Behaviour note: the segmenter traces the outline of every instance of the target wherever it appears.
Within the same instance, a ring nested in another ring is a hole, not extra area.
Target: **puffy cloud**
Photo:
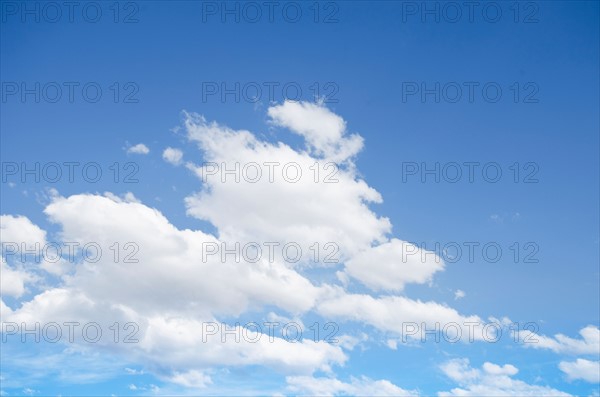
[[[382,331],[404,336],[405,340],[409,338],[430,341],[434,341],[435,337],[431,335],[427,336],[425,330],[433,330],[437,327],[441,332],[440,340],[464,340],[462,341],[493,339],[493,329],[488,330],[489,334],[483,331],[484,322],[479,316],[463,316],[454,309],[435,302],[424,302],[399,296],[385,296],[378,298],[363,294],[349,294],[339,289],[334,288],[327,292],[316,309],[324,316],[340,319],[360,322],[371,325]]]
[[[78,263],[53,287],[49,287],[13,311],[0,301],[4,321],[21,322],[96,322],[107,328],[116,322],[138,324],[137,344],[96,343],[92,348],[124,355],[130,364],[142,364],[145,370],[180,386],[201,388],[211,384],[209,367],[261,365],[290,375],[290,387],[300,387],[303,380],[328,393],[367,394],[368,389],[402,395],[405,391],[384,380],[352,379],[349,384],[330,378],[310,378],[316,370],[330,374],[333,367],[347,362],[346,352],[368,338],[342,335],[338,346],[304,340],[293,344],[278,336],[271,341],[265,334],[258,342],[224,343],[216,339],[203,340],[202,325],[254,315],[253,321],[276,318],[301,318],[306,314],[317,314],[327,318],[361,322],[396,337],[404,333],[403,324],[410,321],[431,330],[437,324],[457,323],[464,339],[470,335],[464,323],[484,324],[478,316],[464,316],[446,305],[395,296],[376,297],[350,293],[340,286],[314,283],[301,272],[300,265],[308,265],[313,244],[320,243],[320,259],[329,252],[324,244],[335,243],[338,263],[336,270],[341,280],[353,278],[375,290],[401,291],[406,283],[425,283],[444,266],[440,259],[390,235],[391,223],[373,212],[368,205],[382,201],[381,195],[359,177],[351,158],[362,148],[362,137],[347,134],[345,121],[320,104],[286,103],[269,109],[272,122],[304,137],[308,148],[300,152],[285,144],[262,141],[249,131],[232,129],[187,113],[184,122],[189,140],[199,146],[206,164],[185,163],[203,181],[198,193],[186,198],[187,214],[211,222],[217,235],[175,227],[161,212],[140,202],[130,192],[122,197],[109,193],[102,195],[78,194],[66,198],[54,194],[44,212],[50,220],[60,226],[62,240],[82,244],[94,242],[103,249],[98,261]],[[208,247],[231,248],[233,243],[298,242],[305,253],[299,266],[284,262],[280,256],[252,261],[207,252]],[[243,171],[248,164],[259,165],[264,173],[258,182],[236,181],[229,175],[215,174],[215,166]],[[296,164],[302,172],[296,183],[285,179],[281,170],[288,164]],[[275,165],[274,181],[269,179],[267,164]],[[411,250],[411,259],[403,262],[402,250]],[[234,331],[260,335],[234,325]],[[489,367],[488,371],[511,371],[504,367]],[[164,159],[182,161],[168,153]],[[275,310],[284,314],[269,315],[264,312]],[[476,332],[473,339],[481,339],[482,333]],[[420,339],[420,332],[409,336]]]
[[[261,365],[286,374],[310,374],[317,370],[330,371],[333,364],[342,365],[348,358],[340,347],[307,339],[292,343],[275,333],[259,333],[256,329],[222,324],[214,319],[191,318],[193,315],[181,316],[170,313],[149,315],[109,299],[99,302],[94,301],[82,292],[64,288],[57,288],[42,293],[16,311],[3,316],[3,321],[30,324],[37,322],[44,324],[51,322],[62,324],[75,321],[81,326],[94,322],[103,330],[108,331],[115,322],[122,324],[133,323],[137,325],[122,332],[131,343],[113,343],[113,332],[109,333],[93,344],[94,349],[102,349],[120,354],[132,361],[145,365],[148,371],[180,384],[186,381],[199,385],[199,375],[203,373],[202,384],[209,384],[210,377],[202,371],[217,366],[234,366]],[[90,347],[82,333],[79,327],[74,334],[74,344],[84,347]],[[215,330],[214,335],[207,330]]]
[[[596,355],[600,354],[600,330],[597,326],[589,325],[578,331],[582,338],[578,339],[569,337],[563,334],[557,334],[553,337],[549,337],[544,335],[539,335],[529,330],[513,331],[525,347],[540,349],[548,349],[556,353],[573,354],[592,354]]]
[[[305,102],[298,102],[286,101],[281,105],[269,107],[268,113],[272,121],[276,125],[288,128],[293,132],[304,137],[307,144],[318,156],[322,156],[331,161],[342,162],[357,154],[363,148],[363,138],[356,134],[346,137],[346,122],[339,116],[335,114],[321,104],[316,104]]]
[[[286,377],[289,390],[299,393],[298,395],[327,396],[345,395],[354,396],[417,396],[418,394],[414,391],[405,390],[395,385],[387,380],[373,380],[365,376],[358,378],[352,377],[349,384],[334,378],[319,378],[304,376]]]
[[[150,150],[145,144],[141,143],[135,145],[130,147],[127,149],[127,153],[138,154],[147,155],[150,151]]]
[[[188,214],[210,222],[218,229],[220,239],[225,241],[299,243],[307,259],[311,248],[317,241],[321,247],[331,242],[340,249],[334,256],[341,262],[373,244],[387,241],[386,235],[392,230],[388,218],[379,217],[368,208],[367,204],[381,202],[381,195],[356,176],[354,169],[320,161],[306,153],[298,152],[280,142],[276,144],[261,141],[248,131],[236,131],[213,122],[207,122],[202,116],[186,114],[185,122],[188,138],[198,144],[206,163],[201,166],[187,164],[204,182],[202,190],[186,199]],[[234,179],[234,175],[225,175],[224,170],[232,170],[238,168],[238,183]],[[325,183],[325,178],[331,175],[332,183]],[[257,175],[262,175],[254,182],[249,181]],[[298,169],[301,177],[294,181]],[[244,178],[244,170],[252,175]],[[325,252],[321,252],[320,259],[325,259]]]
[[[447,362],[441,365],[440,368],[446,376],[453,380],[462,384],[474,381],[480,377],[480,371],[476,369],[470,368],[468,359],[455,359]]]
[[[580,358],[573,362],[563,361],[559,363],[560,370],[564,372],[570,380],[576,380],[580,379],[592,383],[600,383],[600,361],[592,361]]]
[[[17,298],[21,297],[26,291],[26,285],[33,283],[39,279],[35,274],[36,269],[31,267],[28,262],[37,262],[43,269],[47,266],[41,255],[42,249],[46,244],[46,232],[36,225],[31,222],[27,217],[23,216],[2,215],[0,218],[0,235],[2,247],[2,256],[0,264],[0,290],[3,294]],[[34,253],[29,255],[28,251]],[[10,259],[11,264],[7,263]]]
[[[175,165],[179,165],[182,163],[183,153],[181,150],[175,148],[167,147],[163,152],[162,157],[165,161],[171,164]]]
[[[3,321],[20,323],[77,321],[82,324],[96,322],[106,330],[114,323],[124,324],[132,322],[139,326],[138,343],[114,345],[109,339],[94,346],[119,352],[177,383],[202,384],[207,379],[197,376],[206,368],[222,365],[261,365],[288,373],[309,374],[316,370],[330,371],[331,365],[342,365],[347,358],[341,347],[307,340],[293,344],[278,336],[270,342],[268,335],[261,335],[258,342],[224,343],[217,339],[202,341],[203,324],[224,316],[236,316],[248,310],[271,304],[290,313],[305,312],[313,306],[320,290],[301,275],[278,262],[238,263],[232,258],[222,261],[220,256],[203,257],[203,243],[217,241],[214,237],[199,231],[177,229],[159,212],[138,202],[94,195],[75,195],[67,198],[57,197],[44,209],[50,220],[61,225],[63,239],[81,243],[93,241],[105,250],[98,261],[79,264],[72,275],[64,279],[63,286],[47,289],[14,311],[3,310]],[[128,241],[136,245],[133,261],[116,260],[112,249],[116,241],[123,248]]]
[[[362,251],[346,262],[346,272],[373,290],[401,291],[406,283],[423,283],[429,281],[435,272],[443,269],[444,263],[442,259],[433,252],[426,251],[410,243],[393,238],[387,242]]]
[[[38,244],[42,247],[46,242],[46,232],[36,225],[31,222],[27,217],[23,216],[2,215],[0,217],[1,241],[2,245],[10,242],[20,245],[25,244],[27,248],[31,248]]]
[[[200,231],[178,230],[157,210],[135,202],[122,202],[95,195],[77,195],[67,198],[57,198],[44,210],[51,221],[60,223],[64,239],[81,243],[93,241],[105,250],[100,262],[80,267],[73,279],[68,280],[93,298],[102,299],[108,294],[117,302],[137,308],[147,307],[151,313],[175,310],[185,313],[189,311],[207,314],[238,315],[252,305],[273,304],[289,312],[302,312],[308,310],[314,303],[318,290],[305,278],[278,262],[270,263],[264,254],[257,263],[237,263],[234,257],[228,256],[224,262],[221,255],[207,255],[208,247],[220,242],[213,236]],[[114,251],[108,248],[119,242],[123,252],[126,243],[133,243],[124,253],[133,254],[128,264],[124,258],[114,261]],[[157,286],[166,286],[167,290],[157,291]],[[157,296],[149,303],[148,296]]]
[[[481,369],[475,369],[470,366],[468,359],[453,359],[441,365],[440,368],[445,375],[458,383],[461,387],[455,388],[448,392],[439,392],[438,396],[442,397],[451,396],[468,396],[481,397],[488,396],[492,397],[507,396],[525,396],[540,397],[544,396],[561,397],[567,397],[571,395],[547,386],[532,385],[512,377],[518,373],[518,369],[512,365],[506,364],[502,366],[488,362],[484,363]]]
[[[190,388],[203,388],[212,383],[211,378],[199,371],[192,370],[183,373],[177,372],[171,376],[168,380],[172,383],[178,384]]]
[[[11,296],[17,298],[21,297],[26,291],[26,284],[34,282],[37,278],[31,273],[19,268],[11,268],[2,256],[0,263],[0,290],[3,295]]]

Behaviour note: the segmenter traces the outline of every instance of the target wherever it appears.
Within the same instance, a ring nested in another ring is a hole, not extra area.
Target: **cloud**
[[[141,143],[132,146],[127,149],[127,153],[140,154],[144,155],[149,154],[150,150],[145,144]]]
[[[204,181],[201,191],[185,199],[188,215],[211,222],[219,231],[219,237],[224,241],[247,242],[278,242],[282,244],[294,242],[300,245],[307,259],[312,246],[317,242],[322,246],[333,242],[338,249],[335,257],[340,263],[362,250],[370,248],[372,244],[385,242],[392,226],[387,218],[379,217],[369,209],[368,204],[382,202],[381,195],[358,177],[352,168],[345,168],[335,164],[324,163],[304,152],[298,152],[281,142],[275,144],[259,140],[251,132],[242,130],[235,131],[214,122],[207,122],[202,116],[186,114],[185,124],[188,138],[199,146],[206,163],[216,164],[220,167],[216,175],[208,175],[215,166],[187,164]],[[237,168],[241,174],[247,164],[259,165],[262,176],[254,183],[238,175],[238,181],[231,175],[224,176],[223,169],[233,170]],[[300,171],[300,179],[294,182],[286,181],[284,171],[289,164]],[[324,183],[324,178],[332,173],[338,182]],[[315,183],[315,163],[321,173]],[[270,173],[267,162],[273,167]]]
[[[197,370],[191,370],[183,373],[177,372],[167,379],[172,383],[195,389],[200,388],[204,388],[208,385],[212,383],[212,381],[210,377]]]
[[[373,290],[401,291],[406,283],[424,283],[430,280],[434,273],[444,268],[444,261],[433,252],[426,251],[410,243],[393,238],[387,242],[362,251],[349,260],[346,264],[346,272]]]
[[[360,322],[371,325],[380,330],[398,336],[402,336],[406,339],[436,341],[435,336],[430,335],[426,336],[425,331],[437,328],[443,331],[439,340],[477,340],[481,341],[487,336],[481,328],[486,324],[479,316],[463,316],[454,309],[435,302],[424,302],[400,296],[384,296],[377,298],[363,294],[349,294],[339,289],[332,289],[322,300],[317,308],[318,312],[324,316],[335,319]],[[488,338],[493,338],[492,331]]]
[[[31,248],[38,244],[43,246],[46,242],[46,232],[36,225],[31,222],[27,217],[23,216],[2,215],[0,218],[0,223],[1,239],[2,243],[15,242],[20,245],[25,244],[27,248]]]
[[[513,333],[521,341],[525,347],[537,349],[547,349],[556,353],[567,354],[591,354],[598,355],[600,352],[600,329],[592,325],[588,325],[579,331],[582,339],[575,339],[562,334],[557,334],[553,337],[546,336],[537,334],[529,330],[513,331]]]
[[[580,379],[592,383],[600,383],[600,361],[592,361],[580,358],[573,362],[563,361],[559,363],[559,369],[565,373],[570,380],[576,380]]]
[[[346,383],[334,378],[319,378],[304,376],[299,376],[295,377],[287,377],[288,389],[298,395],[325,396],[347,395],[354,396],[417,396],[418,394],[414,391],[407,391],[393,384],[387,380],[374,380],[363,376],[359,378],[351,377],[350,383]]]
[[[181,307],[180,312],[191,310],[197,312],[237,315],[246,310],[250,304],[270,304],[274,302],[281,308],[290,312],[299,312],[307,310],[313,305],[318,291],[307,279],[278,262],[269,263],[265,254],[258,263],[242,265],[229,255],[222,264],[222,255],[204,255],[208,244],[218,244],[219,240],[198,230],[178,230],[160,212],[141,203],[116,201],[108,197],[93,195],[75,195],[67,198],[57,198],[44,210],[50,220],[61,225],[64,240],[82,243],[93,241],[105,248],[112,255],[104,255],[98,263],[79,268],[74,281],[88,294],[97,294],[99,298],[110,292],[115,301],[130,305],[151,306],[154,311],[170,310],[174,307]],[[112,252],[107,249],[118,241],[122,246],[128,242],[136,243],[135,263],[114,263]],[[147,297],[156,295],[155,285],[168,285],[174,289],[150,304],[146,303]],[[182,307],[181,302],[189,302],[190,308]],[[228,286],[228,293],[222,293],[222,286]]]
[[[340,117],[322,105],[305,102],[298,102],[286,101],[281,105],[273,106],[268,109],[268,114],[275,125],[288,128],[293,132],[304,137],[309,148],[317,155],[336,162],[342,162],[357,154],[363,148],[363,138],[356,134],[346,137],[346,122]]]
[[[136,323],[138,343],[116,345],[105,339],[89,349],[114,354],[170,383],[197,388],[211,386],[210,368],[225,366],[262,366],[290,376],[292,386],[300,387],[298,380],[313,379],[314,386],[335,393],[357,394],[367,390],[390,390],[396,394],[404,392],[387,381],[356,377],[346,384],[329,377],[311,378],[318,371],[332,377],[333,368],[347,363],[347,352],[370,337],[339,335],[339,344],[317,343],[306,338],[294,344],[279,336],[273,337],[231,323],[244,316],[258,322],[274,319],[298,319],[315,315],[331,320],[352,321],[371,326],[386,334],[384,341],[407,335],[403,326],[408,321],[432,330],[437,324],[457,323],[461,340],[472,336],[465,323],[478,323],[473,339],[482,340],[481,317],[461,314],[445,304],[392,295],[376,297],[347,290],[351,278],[376,291],[400,292],[407,283],[426,283],[445,266],[439,257],[392,236],[390,219],[377,215],[369,206],[383,201],[381,195],[360,177],[352,161],[363,145],[359,135],[347,135],[346,122],[321,104],[287,103],[269,109],[273,124],[290,129],[306,139],[306,150],[296,150],[281,142],[266,142],[247,130],[235,130],[186,112],[184,122],[187,138],[201,150],[203,164],[185,163],[199,177],[198,192],[185,198],[187,214],[211,223],[216,233],[177,228],[160,211],[141,202],[132,194],[76,194],[66,197],[53,195],[43,213],[60,228],[60,239],[82,245],[93,241],[103,249],[98,261],[77,262],[69,272],[12,311],[2,302],[3,320],[18,322],[97,322],[107,329],[113,324]],[[284,261],[280,252],[271,258],[264,255],[255,261],[222,254],[207,255],[207,246],[232,248],[235,243],[298,243],[305,254],[299,264]],[[226,325],[232,330],[260,337],[258,342],[223,343],[218,337],[203,341],[202,328],[208,322]],[[248,163],[262,166],[263,176],[257,183],[214,174],[214,165],[241,172]],[[306,266],[323,266],[330,274],[327,282],[310,278]],[[295,183],[281,177],[285,164],[296,164],[302,172]],[[334,243],[337,262],[326,263],[322,260],[329,243]],[[46,235],[20,219],[32,232],[23,236],[38,239]],[[316,242],[322,251],[317,264],[311,260]],[[268,177],[266,164],[276,164],[273,181]],[[408,337],[419,340],[421,333],[411,333]],[[82,341],[80,336],[74,343],[80,349]],[[345,283],[334,279],[336,273]],[[22,293],[19,287],[12,294]]]
[[[159,212],[142,204],[98,195],[75,195],[67,198],[58,197],[44,210],[51,221],[61,225],[63,239],[75,242],[92,241],[107,249],[98,262],[80,264],[62,286],[45,290],[13,312],[9,311],[3,320],[21,323],[78,321],[82,323],[97,322],[106,329],[115,322],[122,324],[133,322],[139,326],[139,343],[116,346],[107,341],[94,347],[116,351],[138,363],[146,365],[155,373],[162,373],[165,367],[174,369],[177,374],[168,372],[162,376],[182,381],[190,377],[182,369],[199,371],[217,365],[262,365],[286,373],[309,374],[316,370],[329,370],[332,365],[341,365],[348,359],[341,347],[307,340],[293,344],[279,337],[270,342],[267,334],[262,336],[259,342],[223,343],[219,340],[203,344],[201,332],[203,323],[218,321],[216,317],[237,316],[251,308],[272,305],[290,313],[305,312],[314,305],[320,290],[297,273],[278,262],[270,263],[264,259],[255,264],[237,263],[232,259],[222,262],[219,256],[203,259],[202,250],[203,243],[217,241],[214,237],[199,231],[177,229]],[[138,248],[135,257],[138,262],[125,263],[115,260],[110,249],[116,242],[122,247],[127,242],[134,242]]]
[[[46,232],[36,225],[31,222],[27,217],[23,216],[2,215],[0,218],[0,235],[2,247],[2,256],[0,264],[0,272],[2,276],[0,279],[0,290],[2,294],[18,298],[22,296],[26,291],[26,285],[35,283],[39,278],[35,273],[35,268],[42,264],[41,267],[46,268],[47,264],[43,262],[41,254],[43,248],[46,244]],[[29,262],[37,263],[38,265],[32,268]],[[10,259],[11,264],[7,263]]]
[[[466,295],[467,294],[463,291],[459,289],[457,290],[456,290],[454,294],[455,300],[461,299],[465,297]]]
[[[175,148],[167,147],[163,152],[162,156],[165,161],[171,164],[175,165],[179,165],[182,163],[183,153],[181,150]]]
[[[512,365],[506,364],[502,366],[488,362],[484,363],[481,369],[476,369],[471,367],[468,359],[462,359],[454,359],[444,363],[440,367],[443,373],[448,377],[459,384],[459,387],[447,392],[439,392],[438,396],[442,397],[453,396],[495,397],[502,396],[515,396],[522,397],[526,396],[539,397],[547,396],[556,397],[567,397],[571,395],[552,388],[547,386],[532,385],[512,377],[518,373],[518,369]]]
[[[10,268],[6,261],[2,256],[0,264],[0,272],[1,276],[0,281],[0,290],[3,295],[11,296],[17,298],[21,297],[26,291],[26,285],[37,280],[37,278],[31,273],[21,268]]]

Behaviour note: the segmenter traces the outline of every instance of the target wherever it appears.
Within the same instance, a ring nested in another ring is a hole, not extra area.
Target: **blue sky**
[[[1,38],[2,276],[2,323],[96,321],[104,326],[119,321],[140,324],[140,342],[130,346],[87,342],[23,343],[3,327],[1,390],[5,395],[301,394],[442,395],[450,393],[537,395],[598,395],[599,327],[599,2],[481,2],[471,11],[459,2],[273,2],[272,22],[264,2],[76,2],[72,23],[63,3],[1,1]],[[339,245],[340,264],[278,263],[270,274],[250,264],[196,263],[200,240],[233,242],[332,243]],[[291,161],[295,159],[339,166],[340,183],[293,186],[281,180],[260,189],[246,183],[203,183],[196,173],[204,162]],[[215,321],[229,324],[267,321],[274,318],[305,324],[335,322],[346,343],[294,344],[281,340],[258,349],[233,343],[198,343],[200,324]],[[443,323],[475,316],[484,323],[501,323],[504,332],[498,343],[402,340],[402,323],[437,320]],[[105,244],[102,262],[64,265],[21,261],[6,251],[6,243],[75,241]],[[438,254],[443,264],[397,262],[402,243]],[[133,266],[107,259],[114,243],[138,245],[140,262]],[[534,323],[539,343],[528,344],[512,333],[515,324]],[[104,173],[98,182],[85,181],[79,169],[94,161]],[[50,182],[41,171],[51,163],[62,164],[62,177]],[[39,164],[40,183],[30,174],[23,182],[20,167]],[[73,182],[67,179],[64,162],[79,162]],[[503,250],[497,262],[489,259],[486,243]],[[457,165],[463,174],[451,183]],[[475,167],[472,182],[466,162]],[[451,249],[464,248],[459,259]],[[93,101],[96,86],[103,94]],[[123,182],[130,171],[135,181]],[[468,244],[475,247],[470,261]],[[492,183],[497,169],[503,174]]]

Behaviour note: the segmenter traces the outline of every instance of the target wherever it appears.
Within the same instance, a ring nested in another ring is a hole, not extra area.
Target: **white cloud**
[[[204,255],[205,244],[257,242],[299,243],[306,253],[316,243],[334,242],[339,248],[337,274],[343,280],[356,279],[375,290],[401,291],[406,283],[425,283],[444,266],[430,252],[425,262],[419,260],[422,251],[415,251],[412,260],[404,262],[397,250],[417,248],[391,236],[391,222],[370,210],[369,204],[382,202],[380,194],[359,177],[351,159],[362,148],[362,139],[357,135],[347,136],[345,121],[321,105],[287,103],[270,108],[269,114],[276,125],[288,127],[306,139],[308,149],[299,152],[284,144],[262,141],[249,131],[235,131],[199,116],[186,114],[185,125],[188,138],[201,149],[204,161],[227,165],[274,162],[281,164],[297,163],[304,172],[297,184],[278,179],[272,184],[266,176],[257,183],[212,177],[200,185],[198,193],[186,198],[187,211],[190,215],[210,222],[217,229],[214,235],[195,230],[177,228],[159,211],[142,203],[130,192],[121,197],[109,192],[102,195],[78,194],[67,197],[53,196],[43,213],[60,227],[62,240],[84,244],[92,241],[104,248],[100,261],[78,264],[53,287],[48,287],[14,311],[2,304],[1,308],[5,321],[26,322],[98,322],[107,328],[114,323],[134,322],[139,325],[138,343],[114,345],[107,340],[92,347],[126,356],[128,365],[142,365],[144,371],[181,386],[200,388],[210,384],[209,369],[218,366],[260,365],[291,376],[291,384],[300,379],[313,379],[315,387],[338,393],[360,394],[369,390],[388,390],[396,394],[404,392],[386,380],[354,379],[347,384],[331,378],[310,378],[317,370],[331,375],[333,367],[344,365],[348,358],[345,352],[368,338],[364,336],[339,335],[339,346],[307,340],[291,344],[279,336],[270,341],[264,334],[259,343],[223,343],[213,339],[208,343],[202,341],[202,323],[235,319],[247,313],[255,313],[254,321],[273,319],[299,319],[306,314],[319,314],[326,318],[362,322],[391,335],[384,340],[393,340],[403,333],[403,323],[412,322],[432,328],[452,322],[459,324],[463,340],[470,335],[464,323],[484,324],[478,316],[466,316],[445,305],[397,296],[376,296],[350,293],[342,286],[313,282],[301,272],[301,266],[286,263],[278,256],[271,262],[265,256],[255,263]],[[311,166],[322,160],[337,162],[336,183],[322,183],[322,179],[315,183]],[[135,244],[134,262],[126,262],[114,258],[115,242],[122,248],[128,243]],[[208,172],[208,167],[187,163],[187,167],[203,178]],[[479,331],[473,337],[479,341],[483,334]]]
[[[34,247],[36,243],[42,246],[46,243],[46,232],[30,221],[27,217],[23,216],[2,215],[0,218],[1,243],[15,242],[20,246],[24,243],[28,249]]]
[[[288,128],[293,132],[304,137],[309,147],[317,155],[336,162],[342,162],[357,154],[363,148],[363,138],[356,134],[346,137],[346,122],[340,117],[322,105],[305,102],[298,102],[286,101],[281,105],[270,107],[267,112],[275,125]]]
[[[97,294],[100,298],[111,292],[114,300],[126,304],[147,306],[147,297],[156,294],[155,285],[168,285],[175,288],[156,302],[150,303],[155,310],[180,307],[182,302],[198,302],[199,306],[194,306],[193,310],[198,313],[201,308],[206,313],[218,312],[223,314],[236,315],[246,310],[249,304],[272,303],[289,312],[300,312],[310,309],[319,291],[305,278],[277,262],[269,263],[265,254],[257,264],[239,265],[231,255],[221,264],[221,255],[203,256],[205,244],[220,242],[213,236],[200,231],[178,230],[158,211],[139,203],[118,201],[105,197],[93,195],[76,195],[68,198],[58,198],[44,210],[51,221],[61,224],[63,239],[81,243],[93,241],[106,248],[111,255],[104,255],[99,263],[80,268],[73,282],[78,282],[88,294]],[[135,258],[138,263],[114,263],[112,253],[108,248],[118,241],[122,246],[127,242],[134,242],[138,248]],[[228,294],[222,294],[222,286],[228,286]]]
[[[0,288],[1,294],[18,298],[22,296],[26,291],[26,284],[36,281],[37,279],[33,274],[21,268],[10,268],[3,256],[0,260]]]
[[[580,379],[592,383],[600,383],[600,361],[592,361],[580,358],[573,362],[563,361],[559,363],[560,370],[564,372],[570,380],[576,380]]]
[[[336,168],[324,170],[325,164],[307,153],[298,152],[283,143],[272,144],[258,139],[248,131],[235,131],[214,122],[209,123],[201,116],[188,114],[185,121],[188,137],[193,142],[197,143],[206,161],[222,165],[220,169],[233,169],[238,164],[239,169],[250,163],[259,164],[263,176],[254,184],[240,177],[238,184],[230,174],[223,183],[220,173],[208,177],[209,165],[199,166],[188,164],[205,181],[200,192],[185,199],[189,215],[211,222],[218,229],[220,238],[225,241],[299,243],[305,253],[304,258],[309,258],[310,247],[319,242],[321,247],[328,243],[335,243],[340,249],[335,258],[341,262],[373,244],[387,241],[386,235],[392,230],[388,218],[379,217],[368,208],[367,203],[377,203],[382,201],[380,194],[358,178],[353,169],[337,166],[336,183],[323,183],[324,177]],[[295,183],[284,181],[282,174],[284,165],[297,164],[302,173],[300,179]],[[273,173],[275,182],[269,181],[269,170],[264,163],[276,163]],[[317,161],[320,172],[317,184],[314,180],[315,173],[311,169]]]
[[[523,343],[523,346],[536,349],[548,349],[556,353],[573,354],[593,354],[598,355],[600,352],[600,329],[594,325],[589,325],[578,331],[582,338],[578,339],[572,338],[562,334],[557,334],[553,337],[549,337],[544,335],[539,335],[529,330],[513,331]]]
[[[188,388],[204,388],[208,385],[212,383],[212,381],[210,377],[197,370],[191,370],[183,373],[177,372],[171,376],[168,380],[172,383],[184,386]]]
[[[175,165],[179,165],[182,163],[183,153],[181,150],[175,148],[167,147],[163,152],[162,156],[165,161],[171,164]]]
[[[363,294],[349,294],[339,289],[331,289],[325,294],[317,308],[318,312],[324,316],[337,319],[355,321],[371,325],[382,331],[405,337],[405,341],[409,339],[435,342],[435,336],[425,334],[426,330],[433,330],[437,327],[444,332],[439,337],[439,341],[448,340],[464,341],[489,339],[494,338],[493,332],[484,335],[482,328],[486,323],[478,316],[463,316],[454,309],[435,302],[424,302],[399,296],[384,296],[377,298]]]
[[[351,377],[350,383],[346,383],[334,378],[319,378],[304,376],[299,376],[295,377],[287,377],[288,388],[293,392],[298,393],[297,395],[326,396],[346,395],[353,396],[417,396],[418,394],[414,391],[405,390],[395,385],[387,380],[373,380],[364,376],[359,378]]]
[[[26,291],[26,285],[31,284],[37,281],[38,277],[34,274],[35,270],[29,262],[37,263],[37,267],[46,268],[47,264],[43,261],[42,254],[42,250],[46,243],[46,232],[30,221],[27,217],[21,216],[2,215],[0,218],[0,235],[2,247],[2,255],[0,265],[0,290],[3,294],[17,298],[21,297]]]
[[[539,397],[547,396],[550,397],[567,397],[571,395],[552,388],[547,386],[532,385],[512,377],[518,373],[518,369],[512,365],[506,364],[502,366],[488,362],[484,363],[481,369],[477,369],[470,367],[468,359],[453,359],[441,365],[440,368],[445,375],[459,384],[459,387],[447,392],[439,392],[438,396],[442,397],[453,396],[495,397],[506,396],[515,396],[522,397],[526,396]]]
[[[444,261],[434,253],[424,250],[410,243],[395,238],[387,242],[360,252],[346,263],[346,272],[373,290],[401,291],[406,283],[424,283],[430,280],[434,273],[444,268]]]
[[[135,196],[132,192],[128,192],[126,193],[121,196],[116,195],[111,192],[104,192],[104,196],[116,202],[130,202],[141,203],[141,201],[135,197]]]
[[[455,300],[461,299],[465,297],[466,295],[467,294],[463,291],[459,289],[457,290],[456,290],[454,294]]]
[[[127,153],[140,154],[147,155],[150,151],[150,150],[145,144],[141,143],[132,146],[127,149]]]
[[[218,316],[236,316],[247,310],[265,305],[274,305],[289,313],[305,312],[314,305],[319,289],[297,273],[278,262],[269,263],[265,260],[255,264],[237,263],[230,259],[223,263],[217,258],[202,259],[202,242],[215,242],[215,238],[200,231],[178,230],[158,211],[139,203],[95,195],[76,195],[68,198],[58,197],[44,210],[52,222],[60,223],[65,240],[77,242],[94,241],[102,247],[111,247],[115,243],[135,242],[139,248],[136,255],[137,263],[115,262],[110,250],[96,263],[87,263],[80,265],[61,287],[51,288],[39,294],[13,312],[8,311],[5,321],[24,322],[97,322],[107,329],[113,322],[139,324],[139,343],[114,347],[110,342],[98,343],[95,347],[116,350],[156,372],[167,368],[180,369],[171,374],[162,374],[167,378],[183,382],[191,376],[188,371],[199,371],[217,365],[262,365],[286,373],[309,374],[316,370],[328,371],[332,365],[342,365],[347,359],[341,347],[307,340],[292,344],[277,336],[271,343],[265,334],[258,343],[203,343],[200,331],[204,321],[214,322]]]

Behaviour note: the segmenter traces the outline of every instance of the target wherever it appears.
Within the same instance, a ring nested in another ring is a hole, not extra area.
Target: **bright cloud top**
[[[127,153],[138,154],[147,155],[150,151],[150,150],[145,144],[141,143],[135,145],[130,147],[127,149]]]
[[[179,165],[182,163],[183,153],[180,149],[173,148],[169,147],[167,147],[163,152],[162,156],[165,161],[171,164],[175,165]]]

